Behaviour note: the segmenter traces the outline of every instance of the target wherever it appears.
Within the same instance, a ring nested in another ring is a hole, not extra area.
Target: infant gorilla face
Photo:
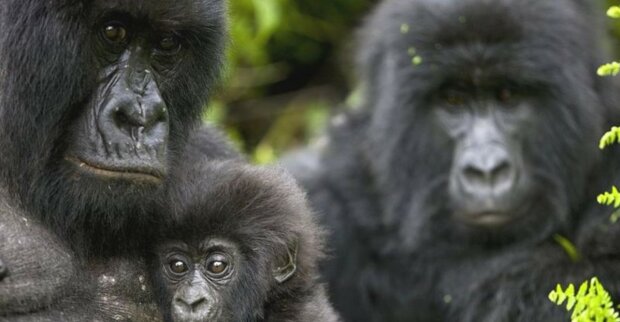
[[[239,306],[235,306],[241,300],[236,296],[243,295],[243,301],[250,306],[255,305],[263,306],[262,295],[252,290],[261,289],[269,291],[275,284],[281,284],[290,279],[297,270],[296,260],[296,248],[281,251],[287,255],[272,259],[273,267],[265,273],[247,268],[255,265],[244,258],[235,243],[222,238],[207,238],[196,243],[187,243],[180,241],[173,241],[162,244],[157,251],[158,263],[159,267],[156,273],[167,320],[177,322],[212,321],[232,321],[239,318]],[[259,312],[261,307],[249,310]],[[247,276],[252,276],[260,278],[247,278]]]
[[[239,253],[234,244],[221,239],[207,239],[196,245],[192,245],[177,241],[164,244],[158,252],[161,272],[166,292],[170,296],[167,300],[170,306],[170,313],[172,321],[221,321],[223,316],[222,303],[226,302],[223,298],[227,288],[237,281],[235,268],[239,263]]]

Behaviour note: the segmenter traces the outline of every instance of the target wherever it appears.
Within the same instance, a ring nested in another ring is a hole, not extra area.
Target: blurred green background
[[[378,0],[341,0],[319,1],[297,0],[229,0],[231,42],[228,52],[227,66],[223,83],[205,116],[207,122],[214,123],[228,134],[242,151],[248,154],[255,163],[270,163],[277,159],[282,153],[309,143],[321,133],[332,113],[346,102],[353,86],[353,58],[355,31]],[[620,48],[620,22],[612,26],[610,21],[610,31],[614,36],[614,48]],[[620,5],[620,0],[603,0],[601,4],[601,15],[605,10],[605,5]]]
[[[322,131],[331,112],[346,100],[352,80],[352,64],[351,53],[354,40],[354,32],[376,0],[341,0],[319,1],[297,0],[229,0],[231,40],[223,83],[205,116],[206,121],[217,125],[229,135],[242,151],[248,154],[256,163],[268,163],[274,161],[282,152],[307,144]]]

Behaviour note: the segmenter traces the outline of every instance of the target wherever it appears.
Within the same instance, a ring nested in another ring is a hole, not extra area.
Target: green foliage
[[[269,164],[277,161],[279,154],[287,149],[289,145],[300,137],[299,132],[307,134],[311,137],[315,137],[322,133],[329,117],[328,106],[320,102],[313,103],[308,103],[300,108],[294,103],[284,109],[280,116],[273,124],[268,132],[255,149],[251,156],[251,160],[257,164]],[[297,142],[297,145],[302,145],[304,142]]]
[[[569,257],[573,262],[579,262],[581,259],[581,255],[580,253],[573,243],[567,238],[561,235],[557,234],[554,235],[554,240],[560,245]]]
[[[620,208],[620,194],[618,191],[617,187],[613,186],[611,192],[606,192],[598,196],[597,200],[601,205],[613,205],[615,209]],[[620,143],[620,127],[613,126],[610,131],[609,131],[604,134],[599,143],[599,148],[603,149],[615,143]],[[601,76],[617,76],[620,72],[620,63],[616,62],[612,62],[612,63],[601,66],[597,73]],[[612,18],[620,18],[620,6],[612,6],[607,10],[607,15]],[[611,215],[610,220],[613,223],[617,222],[620,218],[620,212],[618,211]]]
[[[597,202],[602,205],[612,206],[617,209],[620,208],[620,192],[616,186],[613,186],[610,192],[606,192],[597,196]],[[603,149],[614,143],[620,143],[620,127],[612,127],[612,129],[606,133],[601,139],[599,146],[600,149]],[[612,223],[616,223],[620,218],[620,210],[615,212],[611,215],[610,220]]]
[[[600,67],[596,73],[600,76],[617,76],[620,71],[620,63],[616,62],[611,62],[613,63],[606,64]],[[615,5],[610,7],[607,11],[607,16],[616,19],[620,18],[620,7]]]
[[[564,291],[561,285],[557,285],[555,290],[551,291],[548,296],[551,301],[559,306],[566,302],[566,311],[572,311],[571,318],[571,322],[620,322],[620,314],[615,310],[611,297],[595,276],[590,281],[586,281],[581,284],[576,294],[575,291],[575,286],[571,283]],[[611,192],[606,192],[596,197],[599,204],[611,206],[612,205],[616,208],[620,208],[620,193],[617,188],[613,186]],[[620,127],[613,127],[610,131],[604,134],[599,143],[599,148],[603,149],[614,143],[620,143]],[[596,73],[600,76],[617,76],[620,72],[620,62],[613,62],[599,67]],[[579,255],[573,244],[567,239],[557,234],[554,239],[564,248],[571,258],[575,258],[571,254]],[[611,6],[607,12],[608,16],[615,19],[620,18],[620,6]],[[620,219],[620,209],[611,216],[610,222],[615,223]]]
[[[615,127],[615,126],[611,128],[611,130],[604,134],[600,141],[599,146],[600,149],[603,149],[615,143],[620,143],[620,127]]]
[[[564,291],[560,284],[557,285],[555,290],[551,291],[548,296],[551,301],[559,306],[566,302],[566,311],[572,311],[571,318],[571,322],[620,322],[619,314],[614,308],[613,303],[609,294],[600,283],[595,276],[590,281],[586,281],[581,284],[576,294],[575,291],[575,286],[571,283]]]
[[[400,28],[400,32],[403,34],[405,34],[409,32],[410,28],[409,24],[404,23],[402,24],[401,24]]]
[[[612,18],[616,19],[620,18],[620,7],[618,6],[612,6],[608,9],[607,14],[608,16]]]
[[[339,48],[346,48],[351,40],[352,30],[372,4],[373,0],[342,0],[320,1],[290,0],[236,0],[229,2],[230,44],[227,54],[224,82],[216,96],[212,98],[205,119],[223,129],[252,160],[261,163],[273,162],[285,151],[306,144],[312,140],[317,121],[321,121],[320,127],[324,126],[331,109],[340,103],[348,81],[339,68],[342,64],[338,58]]]
[[[597,70],[597,74],[600,76],[614,76],[618,75],[619,72],[620,74],[620,63],[616,62],[611,62],[613,63],[609,63],[602,66]]]
[[[618,187],[613,186],[611,192],[606,192],[602,194],[600,194],[597,198],[598,203],[604,205],[609,205],[607,206],[613,205],[614,208],[620,208],[620,193],[617,188]]]

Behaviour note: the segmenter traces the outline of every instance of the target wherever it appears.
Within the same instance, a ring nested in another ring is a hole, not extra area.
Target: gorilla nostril
[[[514,170],[511,164],[507,160],[499,162],[497,165],[478,166],[474,164],[467,165],[462,171],[462,177],[466,185],[485,186],[492,187],[510,182],[513,176]]]
[[[192,311],[197,311],[201,308],[200,307],[206,304],[206,300],[205,298],[201,298],[197,300],[190,304]]]
[[[8,269],[2,260],[0,258],[0,281],[4,280],[8,275]]]
[[[193,312],[199,311],[203,306],[207,304],[207,302],[206,298],[202,297],[197,299],[186,300],[181,298],[177,298],[176,300],[177,306],[179,306],[188,311]]]
[[[111,116],[117,127],[122,128],[144,127],[147,130],[161,123],[167,123],[168,119],[168,113],[165,105],[157,103],[158,104],[139,103],[135,105],[127,105],[114,108],[114,111]]]
[[[154,123],[160,123],[167,122],[168,120],[168,112],[166,106],[159,108],[157,113],[156,116],[155,118],[154,116]]]
[[[511,164],[506,161],[504,161],[491,171],[491,177],[493,181],[493,183],[497,184],[498,183],[510,180],[512,169]]]
[[[131,117],[126,110],[122,108],[117,108],[113,114],[113,118],[117,126],[121,127],[130,126],[130,127],[143,126],[140,121],[136,118],[135,117]]]
[[[463,171],[463,176],[466,183],[471,184],[484,184],[486,180],[486,177],[485,172],[473,166],[467,166]]]

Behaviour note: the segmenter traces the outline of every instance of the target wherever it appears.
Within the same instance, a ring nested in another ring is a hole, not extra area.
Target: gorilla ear
[[[282,258],[282,261],[279,261],[278,265],[273,271],[273,275],[275,280],[280,284],[281,284],[287,281],[294,275],[297,270],[297,263],[298,243],[295,239],[287,248],[287,252],[286,256]]]

